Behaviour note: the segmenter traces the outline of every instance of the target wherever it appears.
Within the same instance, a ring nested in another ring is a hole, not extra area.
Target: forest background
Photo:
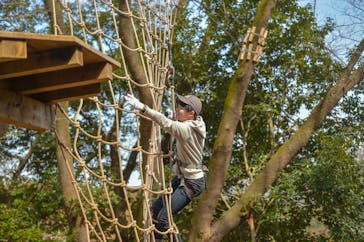
[[[330,18],[318,24],[313,9],[313,5],[291,0],[275,1],[185,1],[177,21],[173,50],[173,59],[176,70],[176,92],[183,94],[193,92],[203,100],[204,106],[203,116],[207,125],[208,134],[203,162],[209,167],[208,190],[175,219],[184,238],[194,241],[317,241],[364,241],[364,230],[363,129],[364,125],[363,44],[363,1],[347,1],[346,16],[352,21],[340,27]],[[79,215],[62,188],[56,142],[53,132],[40,133],[11,126],[2,126],[0,150],[0,238],[4,241],[53,241],[75,240],[79,235]],[[0,25],[1,30],[43,33],[52,33],[51,21],[47,7],[48,1],[22,1],[1,0]],[[263,23],[266,18],[268,34],[262,57],[257,64],[238,60],[242,42],[248,28],[254,23]],[[269,17],[260,15],[265,3],[272,6]],[[85,150],[90,158],[97,155],[91,145]],[[120,84],[120,92],[125,94],[127,89]],[[343,44],[345,40],[350,40],[351,45]],[[137,164],[133,174],[138,174]],[[70,104],[70,112],[75,108]],[[94,128],[90,122],[88,129]]]

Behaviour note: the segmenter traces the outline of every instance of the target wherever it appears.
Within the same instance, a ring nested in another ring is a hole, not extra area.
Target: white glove
[[[140,110],[144,110],[144,106],[146,106],[131,94],[126,94],[128,95],[124,96],[125,99],[127,103],[128,103],[136,109]]]

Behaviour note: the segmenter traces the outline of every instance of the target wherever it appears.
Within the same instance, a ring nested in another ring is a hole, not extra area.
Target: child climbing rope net
[[[128,1],[120,1],[116,7],[112,1],[103,0],[88,2],[78,0],[74,2],[64,1],[60,2],[61,12],[57,7],[57,2],[53,0],[53,13],[54,31],[56,35],[65,34],[75,35],[105,54],[113,56],[122,63],[121,69],[114,71],[112,80],[103,86],[103,92],[98,96],[79,100],[67,110],[61,105],[56,106],[61,114],[69,121],[72,138],[71,147],[61,140],[60,133],[55,133],[64,158],[69,161],[68,171],[72,174],[74,187],[76,191],[81,212],[85,221],[88,237],[93,240],[107,241],[111,240],[146,241],[154,241],[154,233],[158,232],[171,238],[178,233],[171,214],[170,202],[167,203],[169,229],[165,231],[157,231],[152,221],[151,202],[158,195],[164,195],[168,202],[172,190],[164,170],[163,159],[166,155],[161,153],[161,131],[158,125],[150,122],[147,117],[140,118],[143,114],[124,105],[124,96],[128,93],[139,93],[141,97],[151,108],[160,111],[163,101],[167,100],[172,113],[174,103],[173,82],[165,82],[172,79],[171,49],[177,5],[177,1],[132,1],[130,5]],[[147,131],[141,129],[146,126]],[[96,150],[96,155],[91,155]]]

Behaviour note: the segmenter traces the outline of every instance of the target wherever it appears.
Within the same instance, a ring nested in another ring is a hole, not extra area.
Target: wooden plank
[[[5,90],[0,90],[0,122],[11,124],[26,128],[40,131],[53,128],[54,127],[55,117],[55,109],[50,105],[46,104],[25,96],[12,92]]]
[[[0,38],[0,63],[15,60],[22,59],[26,59],[27,57],[27,46],[26,41],[22,40],[5,40],[7,39],[1,40]]]
[[[98,63],[83,67],[75,68],[29,76],[17,78],[13,78],[4,80],[0,80],[0,89],[6,89],[14,91],[21,94],[28,95],[58,90],[75,87],[80,87],[96,83],[98,83],[113,79],[112,78],[112,68],[111,64],[107,63]]]
[[[33,98],[41,101],[47,103],[55,103],[65,101],[77,100],[78,99],[87,97],[96,96],[100,93],[101,89],[101,85],[102,84],[98,83],[97,84],[93,84],[85,86],[69,88],[55,91],[52,91],[44,93],[35,94],[31,96]]]
[[[66,69],[81,66],[83,65],[83,54],[81,50],[76,47],[70,47],[55,49],[42,52],[38,52],[30,55],[26,60],[13,61],[4,63],[0,66],[0,80],[15,77],[30,75],[47,72]]]
[[[27,40],[28,45],[31,50],[30,51],[36,50],[37,51],[42,51],[50,49],[71,46],[76,46],[81,47],[82,51],[87,58],[88,59],[84,59],[84,63],[88,63],[107,62],[113,66],[113,70],[121,67],[120,63],[100,51],[96,50],[95,48],[74,36],[64,35],[50,35],[30,33],[20,32],[14,32],[0,31],[0,39],[16,39]]]

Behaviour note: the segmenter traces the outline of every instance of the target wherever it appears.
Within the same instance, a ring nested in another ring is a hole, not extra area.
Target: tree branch
[[[364,65],[353,72],[353,68],[358,61],[364,49],[364,38],[354,53],[347,66],[342,73],[340,80],[332,87],[329,90],[325,96],[312,112],[305,122],[299,127],[297,131],[285,144],[281,146],[268,162],[266,166],[231,209],[225,212],[219,220],[213,225],[212,232],[212,238],[221,238],[238,225],[249,210],[263,195],[276,180],[279,174],[289,163],[294,157],[309,141],[312,136],[313,132],[317,130],[323,123],[327,116],[337,104],[342,97],[357,84],[361,82],[364,78]]]
[[[219,127],[216,140],[214,144],[213,151],[209,164],[210,171],[207,179],[207,183],[209,188],[207,192],[203,193],[197,208],[194,211],[192,222],[196,226],[193,226],[190,235],[190,240],[195,241],[219,241],[226,233],[220,235],[216,234],[214,230],[210,230],[214,212],[220,197],[232,153],[233,141],[238,123],[242,113],[242,109],[247,89],[255,67],[255,63],[251,60],[244,59],[240,63],[231,83],[225,100],[224,111]],[[263,0],[258,3],[257,12],[253,24],[258,32],[263,28],[267,28],[269,18],[276,4],[276,0]],[[253,45],[257,46],[257,40],[253,40]],[[233,221],[232,225],[240,224]],[[232,221],[224,221],[229,223]],[[240,220],[240,213],[238,217]],[[227,227],[231,229],[230,225]]]
[[[38,138],[36,138],[32,143],[28,151],[25,155],[25,156],[19,159],[19,164],[17,169],[14,173],[13,177],[12,178],[13,181],[19,178],[20,175],[29,159],[33,153],[33,150],[36,145],[38,142]]]

